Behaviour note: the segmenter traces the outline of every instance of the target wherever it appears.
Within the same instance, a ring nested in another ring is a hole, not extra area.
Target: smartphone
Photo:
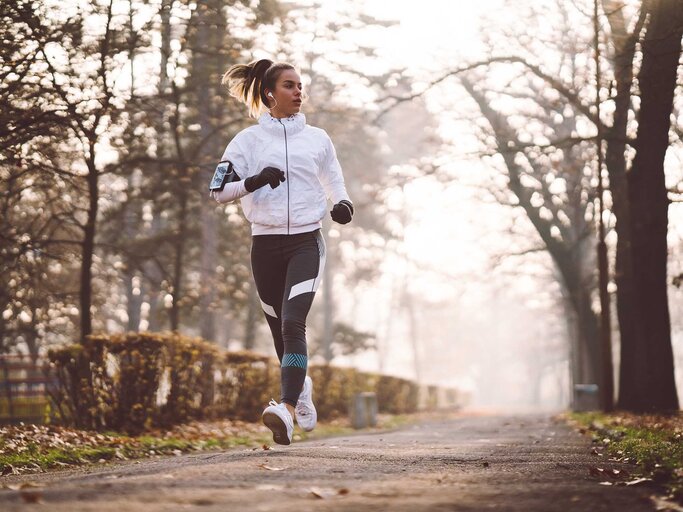
[[[240,180],[239,176],[236,173],[231,162],[226,160],[218,163],[208,189],[211,191],[222,191],[226,183]]]

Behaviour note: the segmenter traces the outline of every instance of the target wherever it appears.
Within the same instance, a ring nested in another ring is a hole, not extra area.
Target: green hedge
[[[93,430],[114,430],[136,434],[151,428],[166,427],[193,419],[231,418],[256,421],[270,398],[280,399],[280,369],[276,359],[249,352],[227,352],[199,338],[191,338],[175,333],[149,333],[145,332],[114,335],[91,335],[83,345],[73,345],[48,351],[49,365],[57,386],[50,391],[49,422]],[[350,401],[356,392],[376,391],[380,412],[397,414],[414,412],[418,409],[419,385],[404,379],[358,371],[354,369],[309,364],[308,372],[315,384],[314,397],[319,419],[324,420],[347,415]],[[436,393],[430,388],[428,406]]]

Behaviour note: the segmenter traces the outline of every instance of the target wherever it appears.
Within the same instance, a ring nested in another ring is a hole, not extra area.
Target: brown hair
[[[230,67],[223,76],[221,83],[227,85],[230,95],[247,105],[251,117],[257,118],[263,110],[267,109],[268,100],[265,94],[265,88],[273,91],[278,78],[281,72],[287,69],[296,69],[289,63],[275,63],[267,58],[245,64],[236,64]]]

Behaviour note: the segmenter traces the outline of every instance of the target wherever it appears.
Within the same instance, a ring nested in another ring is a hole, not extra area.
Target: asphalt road
[[[643,487],[600,484],[601,478],[591,475],[590,466],[611,469],[628,468],[591,454],[590,440],[547,415],[465,416],[419,424],[388,432],[297,442],[285,447],[276,445],[270,450],[241,448],[139,461],[127,461],[38,474],[0,477],[0,511],[28,510],[117,512],[194,511],[325,511],[329,510],[398,511],[472,511],[495,510],[534,512],[603,511],[635,512],[655,509],[648,496],[653,492]],[[19,490],[11,487],[28,482],[41,486]]]

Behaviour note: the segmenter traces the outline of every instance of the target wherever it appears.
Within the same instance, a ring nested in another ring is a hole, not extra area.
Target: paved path
[[[356,435],[295,443],[288,447],[275,446],[272,450],[235,449],[139,461],[127,461],[63,471],[0,478],[0,484],[13,485],[28,481],[43,485],[37,492],[43,505],[24,504],[18,490],[0,489],[0,509],[6,512],[33,509],[56,511],[145,512],[185,510],[196,511],[353,511],[472,511],[495,510],[534,512],[603,511],[636,512],[654,509],[645,488],[606,486],[590,475],[588,466],[619,468],[590,453],[590,441],[547,415],[482,416],[464,415],[459,418],[429,422],[390,432]]]

